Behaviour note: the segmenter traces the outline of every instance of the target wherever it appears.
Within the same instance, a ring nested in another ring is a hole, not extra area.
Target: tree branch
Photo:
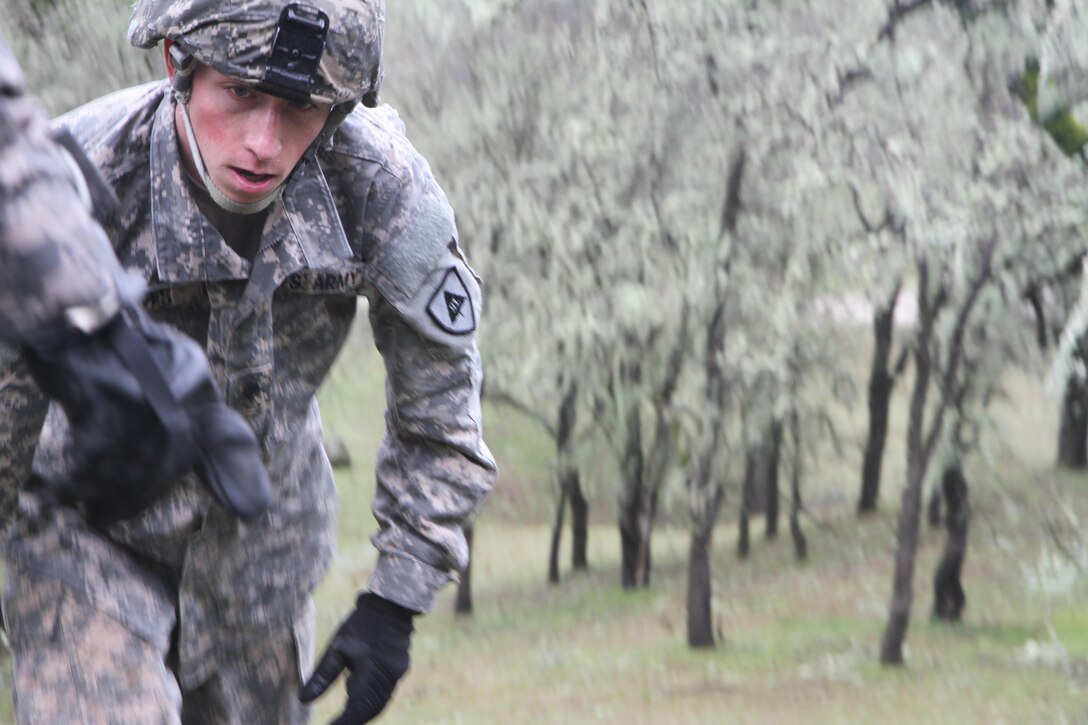
[[[735,231],[741,207],[741,201],[740,197],[742,181],[746,163],[746,152],[742,146],[738,151],[731,165],[727,181],[726,194],[722,210],[719,233],[719,239],[724,238],[726,234]]]
[[[496,404],[505,405],[518,411],[540,425],[554,441],[557,436],[557,431],[546,415],[542,414],[531,406],[507,391],[497,391],[489,385],[484,394],[485,399]]]
[[[930,5],[933,0],[910,0],[904,3],[899,0],[895,1],[890,9],[888,19],[878,34],[877,38],[878,42],[885,40],[889,40],[894,42],[898,23],[908,16],[917,11]]]
[[[967,296],[959,310],[949,343],[948,363],[941,377],[941,399],[927,435],[923,450],[924,460],[928,460],[936,445],[942,427],[945,414],[949,406],[955,400],[956,378],[964,351],[964,340],[968,320],[981,291],[991,276],[993,251],[995,247],[995,241],[991,239],[984,244],[979,274],[972,283]]]

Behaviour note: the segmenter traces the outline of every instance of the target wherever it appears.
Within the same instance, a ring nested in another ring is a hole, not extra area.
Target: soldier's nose
[[[246,134],[245,138],[246,148],[258,158],[264,160],[276,159],[282,151],[283,145],[281,140],[282,124],[279,109],[273,104],[269,104],[253,115],[246,127]]]

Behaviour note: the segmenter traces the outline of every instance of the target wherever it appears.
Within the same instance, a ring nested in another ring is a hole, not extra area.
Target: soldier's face
[[[263,198],[285,180],[319,133],[329,115],[330,106],[312,104],[301,106],[261,92],[201,64],[194,73],[191,96],[188,107],[195,138],[209,177],[229,199],[241,203],[250,203]],[[193,179],[197,178],[188,138],[179,112],[175,115],[183,162]]]

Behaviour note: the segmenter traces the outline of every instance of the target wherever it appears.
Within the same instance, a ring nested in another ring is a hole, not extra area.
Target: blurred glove
[[[334,682],[343,670],[349,670],[346,682],[347,700],[343,713],[332,725],[359,725],[370,721],[381,712],[389,700],[398,681],[408,671],[410,638],[414,630],[412,620],[415,612],[370,593],[363,593],[358,597],[354,612],[340,625],[308,681],[303,685],[299,698],[304,704],[314,701]]]
[[[91,334],[69,329],[51,331],[24,351],[29,371],[44,393],[57,400],[66,413],[71,431],[63,468],[46,476],[46,484],[61,501],[79,506],[93,523],[106,524],[134,515],[162,496],[181,475],[193,469],[219,502],[236,516],[249,520],[263,512],[271,501],[271,487],[254,433],[245,419],[223,403],[200,345],[172,328],[150,321],[139,308],[127,308]]]

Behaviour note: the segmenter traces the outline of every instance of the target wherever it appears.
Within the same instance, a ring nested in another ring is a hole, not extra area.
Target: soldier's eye
[[[229,86],[229,90],[236,98],[246,98],[252,95],[252,90],[245,86],[239,85]]]

